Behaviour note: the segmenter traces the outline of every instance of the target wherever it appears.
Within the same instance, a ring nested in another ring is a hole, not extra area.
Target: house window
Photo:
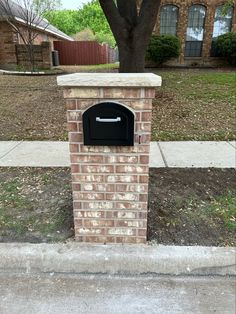
[[[172,35],[176,35],[177,33],[178,14],[178,7],[177,7],[173,5],[164,5],[166,6],[162,6],[160,14],[160,34],[163,35],[167,34]]]
[[[202,49],[204,34],[205,19],[206,13],[206,8],[202,5],[194,5],[189,8],[188,19],[187,34],[186,38],[185,51],[185,57],[201,57],[202,53]]]
[[[211,48],[211,56],[214,57],[220,56],[220,54],[215,44],[215,40],[221,35],[222,35],[231,31],[233,15],[233,7],[229,7],[228,10],[225,11],[224,5],[221,5],[216,7],[215,17],[214,22],[212,47]]]

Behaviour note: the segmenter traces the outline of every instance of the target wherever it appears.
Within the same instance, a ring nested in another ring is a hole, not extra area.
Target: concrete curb
[[[138,245],[90,245],[71,242],[63,244],[24,244],[20,243],[6,244],[0,244],[0,273],[65,273],[88,274],[127,275],[211,275],[236,275],[236,248],[208,247],[186,247],[154,245]]]

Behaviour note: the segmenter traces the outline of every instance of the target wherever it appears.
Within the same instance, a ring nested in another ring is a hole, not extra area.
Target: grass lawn
[[[176,70],[154,71],[163,77],[163,85],[154,102],[153,113],[153,119],[152,140],[158,140],[168,141],[185,140],[230,140],[235,139],[236,119],[235,113],[236,105],[236,72],[231,72],[211,70],[189,70]]]
[[[224,170],[218,169],[150,169],[150,176],[148,222],[148,240],[156,243],[180,245],[236,246],[236,216],[235,171],[231,169]],[[73,236],[72,199],[70,170],[63,168],[56,169],[26,168],[0,168],[0,242],[16,241],[39,242],[53,242],[62,241]]]
[[[156,70],[150,71],[155,72],[163,77],[163,86],[157,92],[157,96],[153,108],[153,117],[152,140],[231,140],[235,139],[236,76],[235,72],[224,70],[198,70],[194,69],[188,70]],[[56,86],[56,76],[34,77],[0,75],[0,140],[67,140],[65,103],[62,98],[62,90]],[[114,71],[114,65],[96,67],[76,67],[76,71],[101,71],[105,72]]]

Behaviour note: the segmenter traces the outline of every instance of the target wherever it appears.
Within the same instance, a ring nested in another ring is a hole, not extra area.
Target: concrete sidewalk
[[[174,168],[207,168],[211,167],[216,168],[235,168],[236,164],[236,142],[203,142],[189,141],[187,142],[151,142],[151,146],[150,167],[159,168],[167,167]],[[35,141],[31,142],[27,141],[2,141],[0,144],[0,167],[67,167],[70,165],[69,156],[68,142],[57,142]]]

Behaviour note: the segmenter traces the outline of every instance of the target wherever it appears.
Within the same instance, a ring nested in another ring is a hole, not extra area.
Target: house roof
[[[26,24],[29,15],[29,11],[18,4],[10,0],[0,0],[0,19],[9,18],[13,17],[14,15],[14,19],[20,23]],[[65,39],[71,41],[75,40],[71,37],[62,32],[52,25],[45,19],[36,16],[30,20],[34,20],[36,22],[31,24],[34,26],[34,27],[47,33],[49,33],[62,39]],[[8,4],[4,6],[4,2]]]

